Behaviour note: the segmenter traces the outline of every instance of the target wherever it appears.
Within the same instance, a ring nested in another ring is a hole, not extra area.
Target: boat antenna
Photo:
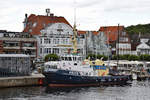
[[[118,43],[117,50],[117,65],[118,67],[119,57],[119,32],[120,34],[119,27],[119,23],[118,25],[118,36],[117,43],[118,41],[117,45]]]
[[[74,0],[74,26],[76,26],[76,0]]]

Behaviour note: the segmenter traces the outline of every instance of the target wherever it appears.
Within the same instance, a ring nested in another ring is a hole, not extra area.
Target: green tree
[[[150,55],[144,54],[145,55],[140,55],[139,57],[141,61],[150,61]]]
[[[56,54],[49,54],[45,56],[44,60],[47,61],[58,61],[59,60],[59,56]]]
[[[88,54],[88,56],[86,57],[88,60],[89,56],[91,60],[96,60],[96,58],[99,59],[103,58],[103,60],[108,60],[108,57],[103,55],[98,55],[92,54]]]

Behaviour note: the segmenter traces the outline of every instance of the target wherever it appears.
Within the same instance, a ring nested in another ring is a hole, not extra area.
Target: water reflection
[[[2,99],[3,100],[149,100],[150,96],[149,94],[150,92],[150,81],[143,81],[139,82],[137,81],[133,81],[131,85],[120,86],[98,87],[92,87],[68,88],[59,88],[41,87],[23,87],[5,88],[1,88],[0,91],[0,100]]]

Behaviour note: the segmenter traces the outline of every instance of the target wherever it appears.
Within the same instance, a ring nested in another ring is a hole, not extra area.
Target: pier
[[[10,77],[1,77],[0,80],[0,88],[7,87],[12,87],[27,86],[34,86],[43,85],[43,81],[44,77],[42,74],[34,74],[30,76],[24,76]]]

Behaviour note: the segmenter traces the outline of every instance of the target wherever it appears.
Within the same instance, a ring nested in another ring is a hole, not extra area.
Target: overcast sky
[[[29,14],[28,15],[32,14],[41,15],[46,15],[45,10],[46,8],[50,8],[51,13],[55,13],[53,14],[57,16],[62,16],[66,18],[71,25],[73,25],[74,19],[74,7],[76,7],[76,14],[77,28],[81,30],[95,30],[97,31],[100,27],[101,26],[113,26],[118,24],[126,26],[139,24],[143,24],[150,23],[150,0],[76,0],[76,2],[74,5],[74,0],[1,0],[0,3],[0,30],[17,31],[22,31],[23,29],[23,22],[25,17],[25,13]]]

